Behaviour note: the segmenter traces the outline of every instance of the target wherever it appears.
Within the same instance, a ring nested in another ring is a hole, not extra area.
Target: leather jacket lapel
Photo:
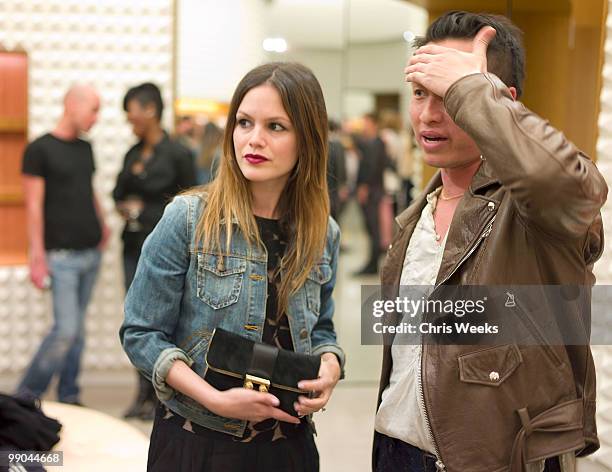
[[[449,232],[440,269],[437,276],[436,285],[446,282],[461,265],[470,257],[487,234],[490,225],[499,207],[501,201],[486,195],[486,189],[492,185],[500,183],[489,172],[488,167],[484,161],[474,176],[470,187],[458,205],[449,228]]]

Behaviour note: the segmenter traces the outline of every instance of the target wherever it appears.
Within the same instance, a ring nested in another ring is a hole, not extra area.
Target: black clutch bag
[[[204,379],[215,388],[222,391],[238,387],[242,387],[271,393],[280,400],[279,408],[293,416],[298,416],[292,405],[300,395],[310,396],[310,392],[297,388],[298,381],[317,379],[321,361],[319,356],[308,355],[282,349],[263,343],[253,341],[236,334],[217,328],[213,333],[205,359],[207,366]]]

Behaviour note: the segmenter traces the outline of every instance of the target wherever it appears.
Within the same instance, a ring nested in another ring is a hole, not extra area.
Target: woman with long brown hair
[[[251,70],[238,85],[231,102],[218,175],[213,182],[174,199],[144,246],[138,271],[125,303],[125,320],[120,333],[125,350],[136,367],[152,381],[161,403],[156,415],[149,452],[148,470],[213,471],[273,470],[318,471],[318,455],[313,438],[312,414],[326,405],[341,375],[345,355],[338,345],[332,319],[335,306],[331,296],[335,284],[339,242],[339,228],[329,214],[326,174],[327,146],[327,117],[321,87],[312,72],[300,64],[270,63]],[[291,352],[321,356],[318,375],[299,381],[297,388],[313,394],[300,396],[289,411],[280,408],[279,399],[270,393],[243,388],[217,389],[204,379],[208,369],[206,358],[214,331],[220,329]]]

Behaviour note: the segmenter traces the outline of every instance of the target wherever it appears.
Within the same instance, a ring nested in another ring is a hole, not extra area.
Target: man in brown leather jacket
[[[572,284],[589,287],[596,282],[591,269],[603,250],[603,233],[600,209],[607,196],[607,185],[595,165],[557,130],[519,103],[524,75],[524,54],[520,31],[504,17],[452,11],[436,20],[430,27],[404,72],[413,89],[409,115],[426,163],[440,169],[413,204],[396,219],[399,228],[382,269],[381,277],[385,298],[396,298],[401,285],[476,285],[480,286]],[[516,345],[481,346],[421,344],[413,347],[391,343],[385,346],[377,413],[373,465],[375,471],[521,472],[575,471],[575,457],[592,453],[599,447],[595,422],[595,372],[589,345]]]

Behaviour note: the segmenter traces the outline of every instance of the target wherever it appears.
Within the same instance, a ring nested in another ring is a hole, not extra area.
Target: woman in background
[[[118,176],[113,195],[117,209],[126,222],[122,235],[123,245],[123,260],[125,288],[128,292],[134,276],[144,241],[160,219],[166,203],[180,191],[195,185],[195,171],[191,152],[183,146],[170,140],[160,123],[163,111],[163,102],[159,88],[151,83],[145,83],[128,90],[124,98],[123,106],[138,142],[127,152],[122,169]],[[151,382],[140,374],[137,398],[123,416],[152,420],[154,415],[155,403],[155,396]]]

